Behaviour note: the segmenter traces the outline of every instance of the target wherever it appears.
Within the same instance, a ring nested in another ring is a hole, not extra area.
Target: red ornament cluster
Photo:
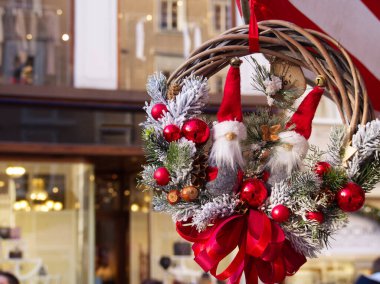
[[[177,125],[172,124],[168,125],[164,128],[163,134],[166,141],[171,142],[179,140],[183,135],[187,139],[194,142],[196,144],[200,145],[206,143],[210,135],[210,131],[209,127],[206,122],[196,118],[193,118],[186,121],[183,125],[181,130]]]
[[[353,212],[358,210],[364,205],[365,199],[365,193],[363,189],[358,185],[356,183],[350,182],[337,192],[336,196],[336,200],[339,207],[341,209],[346,212]]]
[[[264,183],[260,180],[255,178],[251,179],[249,179],[243,182],[242,186],[241,187],[241,199],[242,201],[247,203],[250,207],[255,208],[257,208],[263,204],[266,199],[268,195],[268,193]]]

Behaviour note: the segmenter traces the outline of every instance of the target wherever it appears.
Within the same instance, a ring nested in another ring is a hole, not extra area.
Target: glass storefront
[[[1,161],[0,166],[0,256],[0,269],[11,271],[16,274],[23,283],[94,283],[94,199],[94,174],[92,165],[79,162],[59,162]]]
[[[0,79],[2,83],[20,85],[51,85],[66,86],[71,84],[71,63],[72,59],[71,46],[71,1],[67,0],[2,0],[0,3],[0,36],[1,54],[0,58],[1,74]]]

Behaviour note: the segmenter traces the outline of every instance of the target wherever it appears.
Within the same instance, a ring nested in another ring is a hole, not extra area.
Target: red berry
[[[315,167],[314,170],[316,174],[320,177],[322,177],[331,169],[331,165],[329,163],[325,162],[318,162]]]
[[[154,176],[153,176],[156,181],[157,184],[161,186],[164,186],[168,184],[170,180],[170,175],[168,171],[165,167],[160,167],[159,169],[158,167],[154,173]]]
[[[307,212],[306,215],[306,219],[311,220],[317,221],[320,225],[321,224],[324,222],[324,216],[322,212],[317,211],[315,212]]]
[[[263,204],[267,197],[267,190],[264,183],[260,180],[255,178],[253,179],[249,179],[243,182],[242,186],[241,187],[241,200],[248,203],[251,207],[256,208],[257,208]]]
[[[164,112],[166,112],[168,111],[166,105],[161,103],[154,105],[151,110],[151,114],[154,119],[157,120],[163,117],[164,116]]]
[[[272,209],[271,214],[272,217],[275,221],[280,223],[285,222],[289,219],[290,215],[290,210],[285,206],[281,204],[279,204]]]
[[[167,125],[164,129],[163,134],[166,141],[171,142],[175,141],[181,138],[181,131],[179,127],[175,125]]]
[[[336,198],[339,208],[346,212],[353,212],[358,210],[364,205],[365,199],[365,193],[363,189],[358,185],[356,183],[350,182],[337,192],[336,197]]]

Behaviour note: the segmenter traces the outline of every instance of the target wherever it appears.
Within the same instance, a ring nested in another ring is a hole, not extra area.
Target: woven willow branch
[[[310,70],[315,74],[324,76],[327,80],[327,94],[336,104],[343,123],[349,125],[349,137],[355,132],[358,124],[363,124],[375,118],[373,109],[369,100],[364,82],[359,72],[346,51],[336,40],[324,34],[312,30],[304,29],[294,24],[285,21],[275,20],[259,22],[260,42],[260,52],[266,55],[278,57]],[[228,65],[231,58],[249,55],[248,44],[248,25],[231,29],[213,39],[206,42],[192,53],[188,59],[172,74],[168,81],[180,83],[183,78],[192,74],[210,77]]]

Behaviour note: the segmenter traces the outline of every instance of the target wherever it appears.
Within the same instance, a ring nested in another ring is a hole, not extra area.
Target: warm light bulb
[[[60,202],[55,202],[54,205],[54,210],[57,211],[61,211],[63,208],[63,204]]]
[[[54,193],[58,193],[59,192],[59,188],[57,187],[53,187],[52,192]]]
[[[55,205],[54,202],[55,201],[49,200],[47,202],[46,200],[46,205],[49,209],[53,209],[54,205]]]
[[[70,37],[68,34],[63,34],[62,36],[62,40],[65,41],[69,41]]]
[[[151,14],[148,14],[146,17],[147,22],[148,21],[152,21],[153,18]]]
[[[139,211],[140,207],[137,203],[133,203],[131,206],[131,210],[132,212],[136,212]]]
[[[32,34],[27,34],[26,37],[27,40],[32,40],[33,38]]]
[[[177,6],[179,7],[183,6],[183,2],[184,1],[180,0],[178,1],[177,2]]]
[[[63,14],[63,10],[61,9],[57,9],[56,12],[57,16],[58,14],[59,16]]]
[[[24,167],[18,166],[11,166],[5,169],[7,170],[5,171],[8,176],[15,177],[19,177],[25,174],[26,171]]]

